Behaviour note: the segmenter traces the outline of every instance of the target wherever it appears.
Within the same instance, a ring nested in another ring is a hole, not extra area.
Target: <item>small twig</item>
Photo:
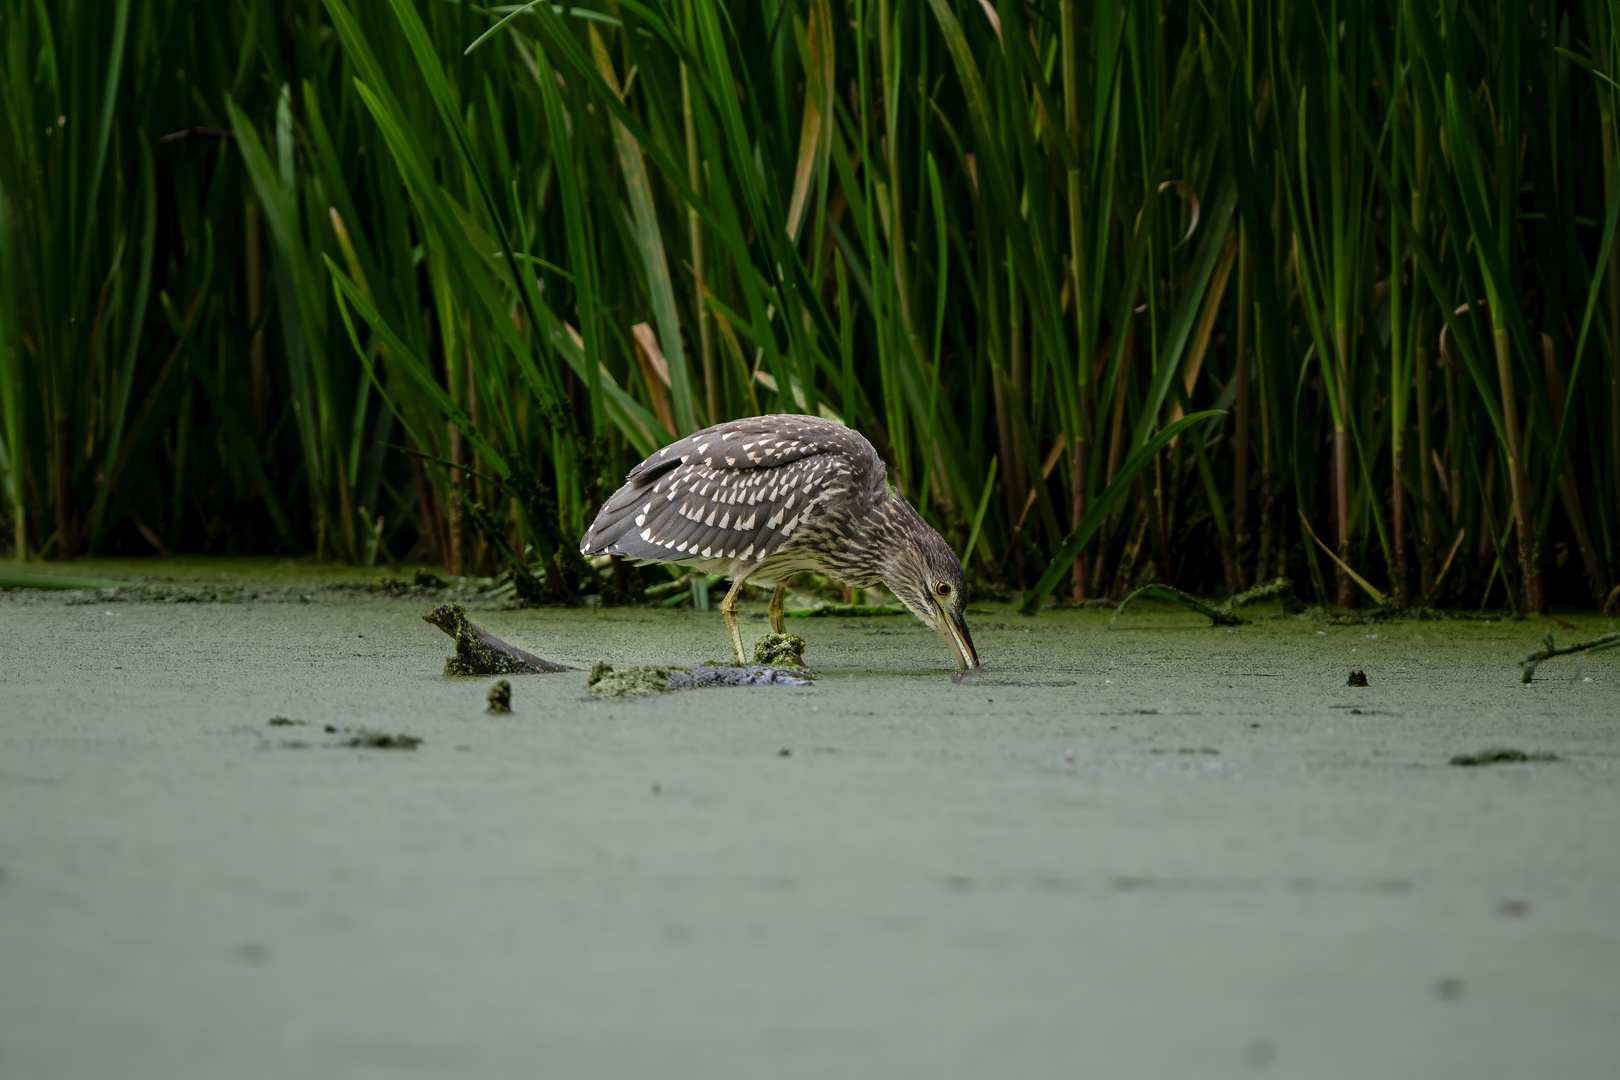
[[[156,534],[133,510],[130,516],[140,534],[157,552],[161,557],[170,558],[173,554]]]
[[[228,129],[213,127],[192,127],[174,131],[163,136],[159,139],[160,145],[178,141],[193,139],[224,140],[234,140],[236,137],[234,132]]]
[[[1556,647],[1553,634],[1549,631],[1544,639],[1545,644],[1543,648],[1532,653],[1519,663],[1522,670],[1521,682],[1527,684],[1532,682],[1536,668],[1541,663],[1556,656],[1620,647],[1620,633],[1611,633],[1589,641],[1566,647]]]
[[[491,484],[498,485],[509,482],[472,469],[465,463],[458,463],[405,446],[389,443],[388,448],[396,450],[402,453],[428,463],[436,464],[444,468],[458,471],[468,476],[475,477]]]

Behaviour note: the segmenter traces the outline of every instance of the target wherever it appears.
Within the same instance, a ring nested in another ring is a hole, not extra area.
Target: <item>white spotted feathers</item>
[[[864,436],[835,422],[807,415],[775,415],[741,419],[702,430],[662,448],[630,471],[625,484],[605,503],[580,544],[583,555],[617,554],[639,562],[672,562],[767,583],[784,574],[850,561],[844,539],[855,521],[869,517],[890,499],[884,466]]]

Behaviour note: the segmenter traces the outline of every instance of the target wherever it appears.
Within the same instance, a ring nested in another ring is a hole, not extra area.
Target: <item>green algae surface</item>
[[[994,604],[968,612],[985,668],[958,686],[937,635],[908,619],[821,618],[800,623],[814,685],[596,701],[584,692],[592,664],[698,666],[726,641],[718,612],[503,610],[463,599],[477,624],[579,669],[518,683],[525,723],[485,713],[487,681],[443,678],[444,636],[422,622],[420,599],[272,583],[312,602],[97,603],[58,592],[0,593],[0,1071],[8,1076],[501,1077],[535,1071],[572,1076],[1253,1076],[1611,1076],[1620,1054],[1614,822],[1620,819],[1620,650],[1561,658],[1524,686],[1516,664],[1547,632],[1540,620],[1335,625],[1246,608],[1249,626],[1213,629],[1197,614],[1139,602],[1111,633],[1105,611],[1061,611],[1026,619]],[[339,745],[361,729],[423,739],[410,754]],[[1458,769],[1450,759],[1494,747],[1556,757]],[[1572,614],[1574,641],[1615,631],[1610,619]],[[743,607],[750,639],[766,629],[760,604]]]

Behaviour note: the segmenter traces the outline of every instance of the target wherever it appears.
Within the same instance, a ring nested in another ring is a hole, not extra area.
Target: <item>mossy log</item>
[[[461,604],[447,603],[424,615],[423,619],[452,637],[456,643],[456,655],[446,659],[444,673],[448,676],[455,676],[551,673],[573,670],[569,666],[548,661],[502,641],[469,621]]]

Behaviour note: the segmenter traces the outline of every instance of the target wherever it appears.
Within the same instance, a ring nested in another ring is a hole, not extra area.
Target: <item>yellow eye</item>
[[[939,597],[947,597],[951,595],[951,586],[945,582],[938,582],[936,585],[936,592]]]

